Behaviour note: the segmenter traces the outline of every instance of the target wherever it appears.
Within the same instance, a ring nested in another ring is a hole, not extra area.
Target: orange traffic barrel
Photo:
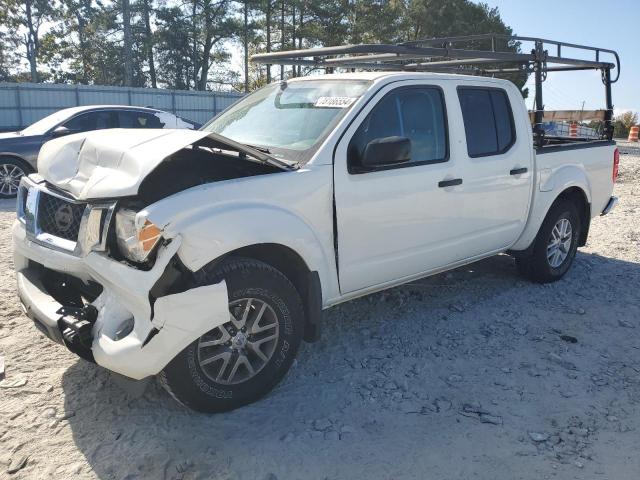
[[[575,123],[571,123],[569,129],[569,133],[571,137],[577,137],[578,135],[578,124],[574,122]]]
[[[640,127],[638,126],[635,126],[631,127],[628,139],[629,142],[638,142],[638,139]]]

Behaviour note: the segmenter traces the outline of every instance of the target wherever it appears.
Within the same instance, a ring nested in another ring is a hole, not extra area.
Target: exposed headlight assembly
[[[117,245],[122,255],[134,262],[141,263],[145,261],[161,239],[161,233],[160,229],[145,217],[130,209],[123,208],[116,212],[116,229]]]

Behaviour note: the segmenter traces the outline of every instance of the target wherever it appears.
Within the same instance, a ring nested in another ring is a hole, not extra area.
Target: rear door
[[[520,92],[510,86],[502,88],[493,83],[472,82],[471,84],[464,83],[456,88],[464,133],[465,148],[461,154],[461,161],[465,162],[464,175],[464,191],[467,199],[459,213],[458,220],[467,223],[470,243],[467,251],[470,256],[481,255],[492,250],[509,248],[515,242],[525,228],[532,191],[532,170],[533,154],[528,117]]]

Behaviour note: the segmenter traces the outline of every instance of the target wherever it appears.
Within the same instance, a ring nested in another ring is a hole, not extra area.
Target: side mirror
[[[56,138],[67,135],[73,132],[66,127],[64,126],[58,126],[52,131],[52,135],[55,139]]]
[[[363,168],[375,168],[395,165],[409,162],[411,158],[411,143],[410,138],[395,136],[381,138],[375,139],[368,143],[364,151],[361,162]]]

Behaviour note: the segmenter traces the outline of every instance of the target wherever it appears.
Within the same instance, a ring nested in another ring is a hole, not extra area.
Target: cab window
[[[404,137],[409,139],[411,143],[411,157],[409,163],[397,165],[395,168],[408,166],[442,162],[448,160],[448,152],[445,108],[441,89],[434,87],[406,87],[391,92],[381,99],[364,120],[354,135],[348,147],[348,160],[350,168],[357,169],[361,162],[361,158],[368,143],[374,140],[389,137]]]
[[[501,154],[507,151],[515,141],[515,131],[513,117],[507,94],[504,90],[495,88],[459,87],[458,94],[463,116],[468,153],[469,157],[478,157]]]

